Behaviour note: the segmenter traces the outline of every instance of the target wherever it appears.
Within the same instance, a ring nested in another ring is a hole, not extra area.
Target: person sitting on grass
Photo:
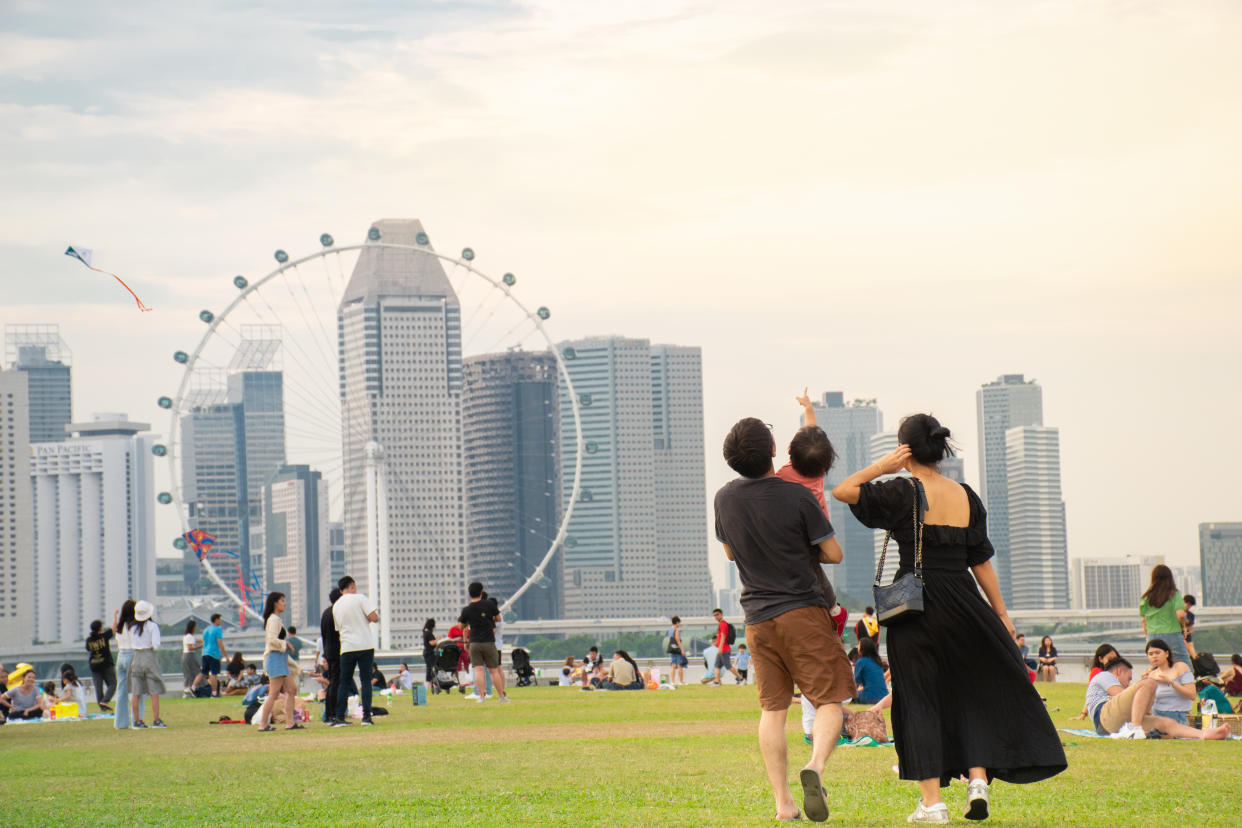
[[[1233,696],[1242,696],[1242,654],[1236,653],[1231,655],[1232,665],[1220,674],[1220,678],[1226,693]]]
[[[640,690],[644,688],[644,682],[638,666],[625,650],[619,650],[614,653],[614,658],[608,669],[607,679],[601,682],[600,689],[607,690]]]
[[[37,685],[34,671],[30,668],[21,677],[21,682],[0,696],[0,707],[4,707],[5,717],[9,720],[26,720],[42,718],[51,710],[46,695]]]
[[[1098,646],[1093,657],[1088,677],[1088,681],[1092,680],[1114,660],[1120,658],[1120,654],[1113,645],[1105,643]],[[1071,720],[1086,720],[1090,715],[1085,703],[1078,716],[1070,717]]]
[[[1192,738],[1208,740],[1221,740],[1229,737],[1230,729],[1228,724],[1208,730],[1202,730],[1178,723],[1172,719],[1150,715],[1149,711],[1156,692],[1157,682],[1151,677],[1132,682],[1133,668],[1129,661],[1119,657],[1110,663],[1106,669],[1089,682],[1086,693],[1086,705],[1097,734],[1125,739],[1145,739],[1147,731],[1153,730],[1172,738]]]
[[[875,642],[872,638],[866,637],[860,640],[858,648],[859,656],[854,666],[854,679],[857,685],[857,695],[852,703],[872,705],[877,703],[889,694],[886,678],[886,670],[879,656]]]
[[[75,703],[78,707],[79,716],[85,716],[87,712],[87,698],[85,688],[77,677],[75,668],[69,662],[61,665],[61,686],[58,701]]]
[[[1215,683],[1218,679],[1211,677],[1204,677],[1196,681],[1198,699],[1202,702],[1210,701],[1215,702],[1217,713],[1231,714],[1235,712],[1226,695]]]
[[[1174,662],[1170,647],[1161,639],[1153,639],[1147,643],[1146,653],[1150,666],[1143,677],[1155,680],[1157,687],[1153,702],[1153,715],[1171,719],[1183,725],[1188,724],[1189,715],[1196,697],[1193,674],[1189,665],[1183,662]]]

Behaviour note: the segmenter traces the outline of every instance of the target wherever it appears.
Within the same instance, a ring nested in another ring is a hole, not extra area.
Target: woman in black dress
[[[422,632],[423,640],[423,657],[425,665],[425,683],[430,690],[435,676],[436,649],[437,639],[435,635],[435,618],[427,618]]]
[[[1029,783],[1049,778],[1067,767],[1059,736],[1028,677],[990,560],[995,551],[987,537],[985,508],[974,491],[939,474],[937,464],[951,451],[948,430],[930,415],[919,414],[904,419],[898,433],[899,447],[877,463],[850,476],[833,490],[833,497],[847,504],[863,525],[891,531],[900,551],[899,577],[913,569],[915,532],[914,511],[915,487],[905,478],[873,483],[875,478],[905,469],[921,483],[927,496],[922,526],[924,613],[886,628],[893,692],[892,719],[901,779],[919,780],[922,798],[909,823],[946,823],[950,820],[939,791],[957,776],[969,777],[967,819],[984,819],[988,814],[990,780],[996,777],[1011,783]]]

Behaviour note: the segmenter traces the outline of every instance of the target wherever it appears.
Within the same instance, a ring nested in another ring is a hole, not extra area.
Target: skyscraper
[[[707,559],[706,485],[702,445],[701,358],[699,349],[655,346],[642,339],[599,337],[561,343],[581,409],[583,447],[576,446],[571,401],[561,388],[562,498],[570,497],[575,459],[582,452],[581,494],[573,512],[565,545],[564,616],[574,618],[612,616],[688,615],[707,611],[713,601]]]
[[[268,591],[277,590],[288,595],[286,617],[294,625],[313,627],[319,623],[330,588],[330,530],[328,510],[328,488],[320,473],[305,465],[286,465],[280,467],[263,486],[263,509],[265,586]]]
[[[1066,536],[1065,507],[1061,494],[1058,429],[1039,426],[1017,426],[1006,431],[1010,576],[1012,599],[1006,603],[1017,610],[1070,609],[1070,596]]]
[[[994,381],[983,385],[976,393],[979,443],[980,494],[988,514],[988,531],[995,550],[994,564],[1003,597],[1008,603],[1012,596],[1010,567],[1008,494],[1006,432],[1014,426],[1038,426],[1043,424],[1042,405],[1042,389],[1034,380],[1028,381],[1020,374],[1001,375]]]
[[[825,431],[837,454],[834,464],[825,477],[825,488],[830,520],[843,551],[843,563],[825,567],[841,600],[851,599],[856,606],[869,600],[875,575],[875,530],[862,525],[853,515],[847,506],[827,494],[843,479],[872,463],[872,438],[883,431],[883,416],[873,399],[855,399],[847,404],[841,391],[824,392],[821,402],[812,404],[818,424]]]
[[[1202,605],[1215,607],[1229,606],[1233,607],[1242,606],[1242,522],[1199,523],[1199,540],[1203,596],[1199,596]]]
[[[15,370],[0,371],[0,645],[18,647],[29,645],[33,637],[33,575],[36,564],[33,549],[33,521],[31,501],[28,378],[27,373]]]
[[[464,361],[464,389],[462,406],[464,469],[468,548],[466,573],[469,580],[482,580],[491,595],[507,600],[530,577],[548,550],[561,521],[560,484],[558,383],[556,359],[552,353],[510,352],[472,357]],[[542,579],[525,592],[512,609],[520,619],[559,618],[561,555],[554,556]]]
[[[415,646],[425,618],[455,619],[465,601],[465,519],[462,478],[461,394],[463,385],[460,304],[438,259],[410,250],[370,247],[362,250],[339,306],[338,321],[342,410],[345,544],[349,571],[364,591],[376,597],[376,585],[367,582],[366,445],[373,440],[383,451],[387,489],[391,606],[379,606],[379,613],[388,613],[394,646]],[[415,247],[424,228],[414,219],[383,219],[373,225],[382,241]]]
[[[235,552],[246,584],[252,583],[252,573],[261,571],[251,556],[251,536],[262,529],[263,486],[285,461],[285,444],[282,371],[276,370],[237,370],[227,375],[226,402],[195,407],[181,419],[183,495],[189,505],[190,528],[206,530],[215,538],[214,549]],[[187,586],[193,586],[201,578],[201,569],[192,549],[184,552],[184,562]],[[251,343],[244,339],[239,352],[250,350]]]
[[[146,432],[150,425],[128,421],[123,414],[98,414],[92,422],[69,425],[76,436],[63,442],[33,443],[29,449],[35,530],[34,605],[34,638],[44,642],[71,642],[85,639],[91,620],[112,618],[110,613],[129,597],[151,600],[156,598],[153,459],[151,448],[157,436]]]
[[[1132,609],[1136,607],[1143,592],[1148,587],[1151,568],[1165,561],[1162,556],[1127,556],[1119,558],[1075,558],[1072,563],[1072,593],[1071,608],[1091,610],[1102,609]]]
[[[71,421],[71,353],[59,334],[58,325],[35,324],[31,325],[6,325],[6,359],[15,368],[28,376],[28,393],[30,437],[32,443],[60,442],[67,438],[65,428]]]

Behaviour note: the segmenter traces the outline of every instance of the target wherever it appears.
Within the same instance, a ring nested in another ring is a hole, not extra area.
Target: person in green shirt
[[[1151,574],[1151,583],[1147,591],[1143,593],[1139,608],[1144,634],[1147,639],[1160,638],[1170,646],[1173,662],[1180,661],[1191,664],[1183,636],[1183,632],[1186,616],[1182,594],[1177,589],[1170,568],[1162,563],[1154,567]]]

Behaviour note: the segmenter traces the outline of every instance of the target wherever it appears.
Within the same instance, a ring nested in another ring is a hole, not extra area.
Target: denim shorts
[[[269,678],[274,678],[289,676],[289,667],[287,654],[283,653],[272,652],[265,655],[264,660],[264,668]]]
[[[1153,710],[1152,715],[1160,717],[1164,717],[1183,725],[1189,725],[1188,713],[1184,711],[1171,711]]]
[[[678,653],[670,653],[670,664],[674,667],[688,667],[688,661],[684,654]]]

